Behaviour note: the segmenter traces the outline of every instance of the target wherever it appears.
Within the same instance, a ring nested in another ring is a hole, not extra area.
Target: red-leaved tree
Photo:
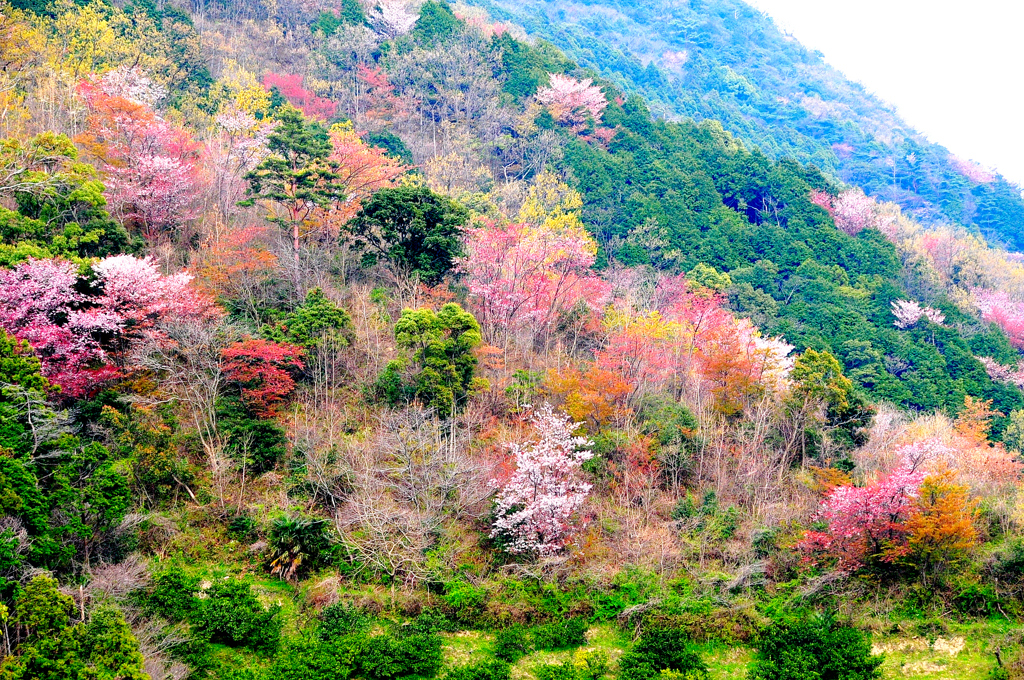
[[[242,402],[255,414],[261,417],[274,417],[295,388],[294,374],[303,369],[303,349],[293,345],[258,339],[248,339],[237,343],[225,349],[222,354],[224,375],[227,380],[240,386]]]
[[[334,117],[337,104],[328,99],[320,97],[303,87],[303,76],[296,74],[287,75],[268,73],[263,78],[263,86],[268,90],[275,88],[294,106],[302,111],[307,118],[314,118],[325,122]]]

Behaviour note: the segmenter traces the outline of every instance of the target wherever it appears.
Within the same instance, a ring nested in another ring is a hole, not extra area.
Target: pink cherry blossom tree
[[[1024,349],[1024,302],[1011,299],[1006,292],[982,289],[978,288],[973,290],[974,303],[981,313],[984,320],[998,325],[1006,334],[1013,345],[1019,349]]]
[[[107,197],[113,213],[136,227],[151,241],[164,235],[195,216],[193,208],[199,187],[196,146],[189,134],[156,114],[151,105],[163,96],[162,90],[136,69],[119,70],[79,83],[78,91],[85,103],[88,114],[86,131],[76,139],[99,161],[106,176]]]
[[[204,165],[210,170],[210,184],[219,205],[222,217],[226,218],[237,211],[237,204],[243,199],[247,184],[244,175],[257,167],[269,153],[268,148],[269,135],[278,126],[276,121],[257,120],[252,114],[236,107],[230,107],[216,117],[217,130],[205,144],[203,150]]]
[[[991,171],[972,161],[961,158],[951,154],[948,159],[953,166],[963,175],[973,182],[981,184],[987,184],[991,183],[996,179],[996,175]]]
[[[374,11],[370,13],[367,18],[374,30],[383,38],[390,39],[406,34],[412,29],[418,18],[416,14],[410,10],[407,3],[403,0],[381,0]]]
[[[303,87],[303,76],[296,74],[279,74],[269,73],[264,76],[263,86],[268,90],[276,87],[283,97],[296,107],[301,110],[306,117],[326,122],[333,118],[336,110],[337,104],[328,99],[320,97],[313,92]]]
[[[119,255],[106,258],[93,266],[103,293],[92,300],[94,307],[93,314],[117,321],[114,327],[122,344],[130,342],[152,331],[161,319],[170,318],[183,322],[194,320],[209,320],[219,317],[220,311],[209,298],[190,285],[194,277],[183,271],[168,276],[162,275],[152,257],[138,258],[128,255]]]
[[[1001,364],[991,357],[981,356],[976,358],[982,364],[990,378],[995,381],[1016,385],[1017,387],[1024,388],[1024,373],[1019,364],[1010,366]]]
[[[825,531],[807,531],[799,547],[811,558],[827,557],[835,560],[839,570],[851,573],[874,561],[891,563],[907,554],[909,533],[907,523],[915,511],[915,500],[925,474],[908,461],[896,471],[863,487],[844,485],[834,488],[826,498],[815,518],[828,524]]]
[[[859,187],[841,192],[838,196],[834,197],[824,192],[813,190],[811,200],[816,204],[826,209],[833,218],[837,228],[852,236],[867,228],[878,226],[876,200],[867,196]]]
[[[535,440],[510,446],[516,467],[510,478],[500,489],[496,499],[496,519],[492,527],[491,537],[504,539],[509,553],[545,556],[556,554],[565,549],[581,525],[578,515],[592,487],[580,478],[580,466],[594,455],[588,448],[593,443],[584,437],[573,435],[577,425],[566,415],[554,412],[550,404],[544,404],[534,414],[532,420],[537,436]],[[498,482],[492,479],[492,486],[498,486]]]
[[[15,269],[0,271],[0,285],[6,293],[0,301],[0,328],[31,345],[40,359],[43,373],[69,399],[84,396],[97,386],[132,368],[134,346],[143,338],[154,339],[162,336],[156,325],[164,319],[210,321],[219,317],[220,311],[208,298],[190,286],[191,276],[184,272],[169,276],[162,275],[150,258],[142,259],[121,255],[106,258],[94,265],[96,294],[83,294],[77,265],[62,260],[29,260]]]
[[[5,292],[0,298],[0,327],[18,339],[28,342],[39,357],[43,375],[67,397],[76,398],[84,395],[95,384],[113,376],[114,370],[106,361],[106,357],[95,335],[99,332],[116,330],[117,319],[82,311],[86,298],[74,288],[78,280],[77,266],[67,261],[30,259],[12,270],[0,270],[0,287]]]
[[[608,298],[609,286],[590,269],[595,259],[595,247],[592,239],[582,230],[550,228],[519,223],[488,223],[467,230],[466,255],[461,264],[479,319],[486,329],[507,334],[528,325],[541,330],[549,330],[562,313],[581,303],[597,311]]]
[[[602,114],[608,103],[603,91],[589,79],[578,81],[570,77],[557,74],[549,74],[550,85],[539,89],[536,96],[538,102],[548,107],[552,117],[578,131],[585,127],[589,117],[596,123],[600,123]]]
[[[913,327],[923,318],[928,320],[938,325],[942,325],[946,319],[940,311],[933,308],[921,305],[915,301],[901,300],[896,300],[891,303],[892,314],[895,318],[894,325],[901,329],[908,329]]]

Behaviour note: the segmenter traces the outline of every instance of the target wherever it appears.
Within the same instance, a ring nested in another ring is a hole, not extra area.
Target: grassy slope
[[[901,633],[874,635],[874,649],[884,652],[883,678],[887,680],[910,677],[926,680],[983,680],[988,677],[994,663],[993,652],[1011,628],[1007,623],[994,621],[959,625],[953,623],[946,634],[931,639],[911,634]],[[710,643],[699,646],[715,680],[743,680],[753,657],[752,649]],[[445,653],[447,662],[452,665],[468,664],[489,655],[494,636],[476,631],[466,631],[445,635]],[[613,662],[625,651],[629,643],[629,637],[610,623],[591,627],[587,649],[602,649]],[[541,664],[557,664],[572,658],[574,649],[555,652],[536,652],[519,661],[514,667],[513,680],[533,680],[532,669]]]

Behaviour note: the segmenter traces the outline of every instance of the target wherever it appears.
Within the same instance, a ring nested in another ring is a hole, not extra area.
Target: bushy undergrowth
[[[799,678],[806,680],[873,680],[881,677],[882,656],[872,655],[870,641],[863,633],[851,627],[840,625],[827,616],[808,615],[779,619],[765,631],[756,643],[757,653],[755,664],[750,672],[750,680],[789,680]]]

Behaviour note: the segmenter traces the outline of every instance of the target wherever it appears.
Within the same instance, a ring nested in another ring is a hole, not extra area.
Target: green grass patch
[[[754,658],[754,652],[751,648],[743,646],[733,646],[716,643],[705,643],[697,646],[708,667],[713,680],[745,680],[749,666]]]
[[[945,633],[925,637],[911,633],[885,636],[875,635],[872,640],[874,650],[885,654],[885,661],[882,668],[884,680],[911,678],[923,680],[986,680],[996,664],[994,650],[1001,645],[1005,646],[1005,637],[1012,627],[1009,623],[993,621],[967,624],[949,624]]]

